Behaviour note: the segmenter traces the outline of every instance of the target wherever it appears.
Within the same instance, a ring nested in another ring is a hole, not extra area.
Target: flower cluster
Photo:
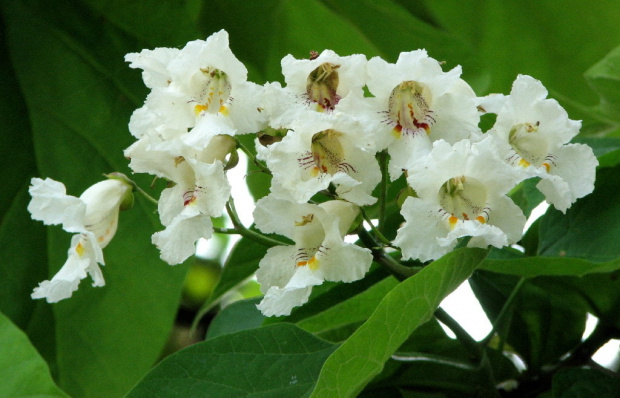
[[[258,267],[257,278],[265,295],[259,307],[265,315],[284,315],[307,300],[312,287],[325,280],[350,282],[362,278],[372,263],[371,250],[343,240],[348,231],[359,227],[358,214],[378,200],[374,193],[381,180],[406,178],[410,193],[400,208],[404,221],[391,245],[401,250],[402,259],[435,260],[453,249],[461,237],[470,237],[469,247],[506,246],[520,240],[526,219],[519,207],[506,195],[521,182],[532,177],[541,178],[538,187],[549,203],[564,212],[577,199],[592,191],[597,160],[588,146],[568,143],[579,132],[580,122],[570,120],[560,104],[550,98],[540,82],[528,76],[518,76],[509,95],[478,97],[462,78],[460,66],[447,71],[423,50],[402,53],[394,64],[377,57],[368,60],[364,55],[341,56],[328,49],[305,60],[289,55],[281,59],[285,85],[275,82],[260,86],[247,80],[247,70],[230,50],[227,33],[221,30],[204,41],[192,41],[182,49],[159,48],[126,55],[131,67],[142,69],[144,82],[151,90],[143,107],[135,111],[128,126],[138,140],[125,151],[134,172],[149,173],[169,181],[157,204],[163,229],[151,238],[169,264],[181,263],[195,252],[195,241],[213,234],[212,217],[222,216],[231,192],[225,171],[236,164],[239,134],[256,134],[255,152],[242,148],[272,176],[270,195],[257,201],[254,213],[256,229],[265,234],[277,233],[295,243],[270,248]],[[487,132],[480,130],[480,115],[486,113],[496,113],[496,124]],[[380,151],[390,156],[386,174],[377,160]]]

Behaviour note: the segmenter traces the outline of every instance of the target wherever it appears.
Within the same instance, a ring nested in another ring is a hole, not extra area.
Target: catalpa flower
[[[512,202],[506,195],[520,180],[520,175],[497,156],[493,137],[487,137],[480,142],[472,144],[469,140],[462,140],[453,146],[442,140],[435,142],[429,155],[418,160],[409,171],[407,181],[418,196],[406,198],[401,210],[406,222],[398,231],[394,244],[400,247],[404,258],[412,258],[424,261],[437,259],[452,250],[460,237],[471,236],[468,247],[485,247],[491,245],[499,248],[516,242],[520,239],[526,219],[519,207]]]
[[[257,144],[258,157],[266,162],[273,174],[271,190],[275,196],[303,203],[310,199],[315,194],[333,184],[339,197],[359,205],[369,205],[377,200],[371,196],[372,191],[381,179],[380,169],[375,157],[375,153],[370,146],[370,131],[358,121],[343,115],[335,116],[317,114],[313,116],[308,115],[280,141],[267,147]]]
[[[454,143],[478,132],[479,116],[476,107],[476,97],[472,89],[460,78],[461,68],[457,67],[444,73],[439,62],[429,57],[424,49],[411,52],[401,53],[396,63],[391,64],[378,57],[369,60],[367,66],[368,76],[367,87],[374,97],[364,99],[365,106],[352,100],[351,110],[365,108],[364,116],[368,119],[368,123],[376,126],[376,144],[378,151],[387,147],[391,158],[389,166],[390,177],[394,180],[417,159],[430,151],[432,141],[441,139]]]
[[[213,232],[211,217],[218,217],[222,214],[226,203],[230,196],[230,185],[225,174],[225,161],[236,151],[236,144],[229,135],[218,135],[211,138],[207,146],[202,150],[186,145],[180,140],[164,140],[156,136],[145,136],[125,151],[125,155],[131,159],[130,167],[136,172],[146,172],[169,180],[175,184],[163,191],[158,202],[159,217],[166,229],[153,235],[152,241],[161,250],[161,258],[170,264],[179,264],[195,253],[195,241],[201,238],[210,238]]]
[[[563,213],[575,200],[592,192],[594,188],[595,172],[598,162],[589,145],[567,143],[578,134],[582,122],[570,120],[564,109],[554,99],[547,99],[547,91],[540,81],[524,75],[519,75],[514,83],[510,94],[497,113],[496,123],[489,133],[497,138],[496,142],[501,155],[508,163],[524,172],[529,177],[541,177],[537,187],[545,196],[548,202]]]
[[[342,100],[346,102],[348,97],[363,97],[363,88],[366,76],[366,56],[359,54],[348,56],[340,56],[330,50],[325,50],[320,55],[315,53],[310,59],[295,59],[291,54],[281,60],[282,70],[286,84],[284,88],[277,82],[266,84],[262,106],[263,110],[268,116],[270,125],[276,129],[288,127],[305,118],[304,111],[311,113],[317,112],[330,114],[338,110]]]
[[[262,87],[247,81],[247,69],[233,54],[229,47],[227,31],[222,30],[210,36],[206,41],[198,40],[190,42],[182,49],[178,51],[167,49],[144,50],[140,53],[131,53],[126,56],[126,60],[131,62],[130,66],[144,69],[145,84],[153,89],[144,104],[162,119],[164,124],[180,129],[187,128],[192,129],[192,138],[196,143],[201,141],[206,130],[213,130],[214,126],[222,133],[232,134],[236,132],[242,134],[258,131],[263,122],[263,118],[260,114],[259,103]]]
[[[265,316],[288,315],[294,307],[304,304],[308,299],[313,286],[322,284],[323,280],[350,282],[361,279],[368,270],[372,261],[370,250],[344,242],[343,238],[359,213],[359,209],[353,204],[342,201],[330,201],[317,205],[304,203],[300,204],[267,196],[257,202],[254,217],[257,226],[263,233],[277,233],[294,241],[295,245],[271,247],[260,263],[256,276],[264,296],[258,307]]]
[[[72,239],[67,260],[61,269],[51,280],[42,282],[33,291],[32,298],[45,298],[51,303],[70,297],[73,291],[77,290],[80,281],[89,274],[93,280],[93,286],[103,286],[105,282],[98,264],[105,265],[102,250],[108,244],[115,234],[117,228],[119,211],[123,205],[128,205],[132,202],[131,185],[118,179],[110,179],[97,183],[86,190],[79,198],[67,195],[65,186],[61,183],[48,178],[44,180],[33,177],[29,191],[32,197],[28,207],[33,219],[42,220],[46,225],[61,224],[67,232],[77,233]]]

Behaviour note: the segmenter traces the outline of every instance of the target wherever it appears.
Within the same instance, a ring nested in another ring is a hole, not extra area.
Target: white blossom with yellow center
[[[42,220],[46,225],[61,224],[67,232],[77,233],[72,239],[67,261],[51,280],[41,282],[33,291],[32,298],[45,298],[51,303],[70,297],[78,287],[80,281],[89,274],[93,280],[93,286],[103,286],[105,282],[98,264],[104,265],[102,249],[106,247],[116,233],[120,208],[124,203],[131,202],[131,185],[118,179],[110,179],[102,181],[88,188],[79,198],[67,195],[65,186],[61,183],[48,178],[44,180],[33,177],[29,191],[32,197],[28,207],[33,219]]]
[[[258,307],[265,316],[289,315],[292,309],[307,302],[313,286],[322,284],[323,280],[350,282],[361,279],[368,270],[372,261],[370,250],[344,242],[343,238],[360,212],[356,205],[342,201],[330,201],[317,205],[304,203],[300,204],[276,198],[270,195],[258,201],[254,213],[255,224],[263,233],[276,233],[293,240],[296,244],[289,246],[278,246],[270,248],[260,262],[256,277],[261,286],[261,291],[265,295]]]
[[[215,33],[205,40],[198,40],[190,42],[181,50],[166,49],[162,48],[127,54],[126,59],[133,68],[142,68],[145,84],[152,89],[145,102],[145,106],[161,120],[163,124],[174,129],[190,129],[188,142],[198,146],[206,144],[209,135],[215,128],[218,134],[244,134],[258,131],[265,121],[259,110],[262,87],[247,81],[247,69],[234,55],[230,49],[227,32],[223,30]],[[139,111],[137,118],[146,116],[146,112]],[[133,125],[140,125],[139,121],[134,120]]]
[[[401,212],[405,219],[405,223],[398,231],[394,244],[402,249],[403,257],[425,261],[437,259],[452,250],[460,237],[471,236],[468,246],[472,247],[503,246],[514,243],[520,239],[526,219],[519,207],[512,202],[506,195],[520,180],[520,175],[497,156],[493,137],[487,137],[483,140],[473,144],[468,140],[462,140],[453,146],[442,140],[434,142],[432,151],[426,156],[418,160],[408,172],[408,183],[418,196],[405,199]]]
[[[367,86],[373,97],[360,100],[353,98],[342,107],[343,112],[357,112],[367,123],[375,126],[375,142],[377,150],[387,148],[391,157],[389,168],[391,178],[395,179],[411,166],[415,160],[429,152],[433,141],[440,139],[453,143],[478,133],[479,116],[476,107],[476,97],[469,85],[460,78],[461,68],[458,66],[447,72],[443,71],[439,62],[429,57],[424,49],[411,52],[401,53],[396,63],[392,64],[378,57],[369,60],[367,66],[368,77]]]
[[[529,76],[519,75],[513,84],[510,95],[501,102],[502,106],[497,111],[496,123],[489,133],[497,138],[498,150],[507,163],[520,170],[528,177],[541,177],[537,187],[545,196],[547,201],[560,211],[565,212],[568,207],[579,198],[591,193],[594,187],[595,171],[598,162],[589,146],[581,144],[568,144],[578,134],[582,122],[569,119],[565,110],[554,99],[547,99],[547,91],[541,82]]]
[[[318,192],[328,188],[330,184],[334,184],[336,194],[342,198],[359,205],[369,205],[377,200],[371,195],[374,188],[382,178],[374,150],[369,146],[372,141],[369,137],[371,132],[357,120],[341,115],[333,115],[313,114],[301,119],[295,128],[290,130],[282,140],[267,147],[257,144],[258,157],[266,162],[273,175],[271,190],[275,196],[301,203],[305,202]]]

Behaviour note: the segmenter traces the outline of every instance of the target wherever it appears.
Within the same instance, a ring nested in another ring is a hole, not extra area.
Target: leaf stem
[[[128,177],[124,174],[119,172],[115,172],[107,174],[103,174],[106,178],[119,179],[129,184],[137,191],[141,194],[148,200],[157,206],[159,201],[151,196],[145,191],[134,181]]]
[[[497,331],[500,325],[502,324],[510,310],[519,292],[523,286],[527,278],[522,277],[517,283],[510,294],[494,321],[492,329],[489,333],[480,343],[484,346],[488,345],[491,340],[493,336]],[[502,350],[501,347],[503,346],[504,336],[500,336],[501,340],[500,345],[500,351]]]
[[[226,231],[222,231],[222,233],[236,233],[242,236],[255,241],[258,243],[268,247],[283,245],[287,245],[288,244],[268,237],[245,227],[241,222],[236,211],[234,204],[233,198],[231,196],[226,205],[226,209],[229,216],[234,227],[235,232],[230,232],[230,229],[226,229]]]
[[[238,148],[242,150],[251,161],[259,168],[261,172],[263,172],[267,173],[271,175],[271,170],[268,168],[258,160],[254,154],[237,138],[233,136]]]
[[[371,229],[375,235],[384,245],[392,247],[392,243],[375,227],[371,220],[363,209],[360,208],[360,209],[362,216]]]
[[[444,310],[440,307],[438,307],[434,314],[437,319],[451,330],[455,335],[458,341],[467,349],[477,362],[481,360],[483,356],[483,350],[476,340],[453,318]]]
[[[414,275],[422,269],[421,267],[408,267],[401,264],[401,263],[385,253],[371,235],[362,226],[358,230],[358,236],[364,245],[371,250],[374,260],[386,268],[401,280],[407,279],[409,277]]]
[[[387,195],[388,178],[389,178],[387,166],[387,162],[388,158],[385,150],[378,153],[378,160],[381,172],[382,178],[380,183],[379,192],[379,196],[378,200],[379,202],[378,227],[378,231],[383,231],[385,226],[386,207]]]

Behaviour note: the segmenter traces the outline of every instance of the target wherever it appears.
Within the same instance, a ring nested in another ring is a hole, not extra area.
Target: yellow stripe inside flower
[[[422,128],[428,135],[435,120],[430,106],[432,99],[430,88],[422,83],[414,81],[404,81],[394,88],[389,96],[388,111],[388,115],[389,121],[395,125],[393,133],[398,137],[408,133],[414,133]]]
[[[77,253],[79,257],[82,257],[84,255],[85,249],[81,242],[78,242],[78,243],[75,248],[75,252]]]
[[[509,133],[509,143],[514,151],[521,157],[518,163],[520,167],[526,167],[533,165],[537,167],[544,166],[548,172],[550,169],[550,164],[546,161],[549,155],[548,151],[549,147],[548,143],[544,136],[540,134],[539,130],[540,122],[534,123],[519,123],[513,126]]]
[[[438,195],[440,205],[449,216],[448,220],[451,230],[455,227],[459,220],[476,220],[485,224],[488,219],[488,208],[486,207],[487,193],[486,189],[483,183],[473,177],[459,176],[447,180],[440,188]]]
[[[340,140],[344,133],[332,129],[328,129],[315,134],[312,138],[311,145],[311,149],[314,166],[312,171],[314,176],[321,173],[333,175],[340,171],[346,172],[355,170],[352,166],[344,161],[345,157],[343,146]]]
[[[231,86],[229,76],[224,72],[215,68],[208,67],[199,69],[202,73],[197,77],[200,81],[196,84],[201,87],[195,100],[197,103],[194,107],[194,112],[197,117],[204,112],[215,114],[220,113],[227,115],[229,110],[225,105],[231,96]]]
[[[313,256],[308,260],[298,261],[297,264],[298,267],[304,266],[308,266],[311,270],[315,270],[319,268],[320,261],[314,256]]]

